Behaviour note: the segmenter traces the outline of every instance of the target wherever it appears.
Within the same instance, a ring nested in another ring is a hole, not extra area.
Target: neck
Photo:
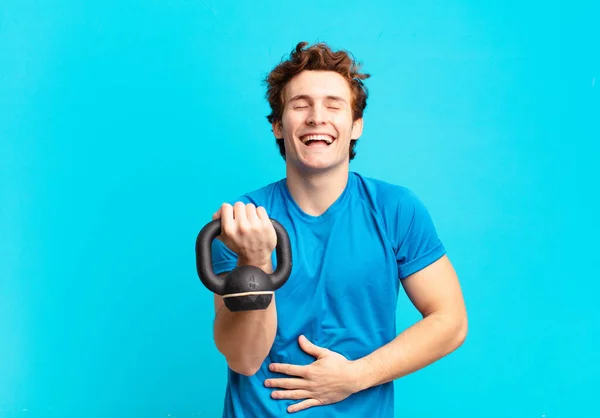
[[[344,190],[347,184],[349,172],[348,165],[341,165],[325,171],[301,172],[288,164],[286,168],[286,183],[289,191],[297,205],[306,213],[313,216],[318,216],[322,214],[337,200]]]

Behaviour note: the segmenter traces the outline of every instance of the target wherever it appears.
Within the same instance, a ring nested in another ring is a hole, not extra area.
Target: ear
[[[363,127],[363,118],[360,118],[353,122],[351,137],[352,140],[357,140],[362,135]]]
[[[273,133],[276,139],[284,138],[283,137],[282,129],[281,125],[281,121],[280,121],[277,120],[272,123],[272,127]]]

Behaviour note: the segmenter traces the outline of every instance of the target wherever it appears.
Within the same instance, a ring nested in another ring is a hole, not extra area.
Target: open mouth
[[[300,139],[304,145],[311,147],[325,147],[331,145],[336,139],[336,138],[327,134],[311,134],[307,135],[303,135]]]

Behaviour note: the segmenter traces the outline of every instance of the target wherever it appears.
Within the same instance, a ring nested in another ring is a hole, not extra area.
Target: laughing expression
[[[349,161],[349,148],[351,139],[358,139],[362,132],[362,118],[353,122],[352,95],[349,84],[340,74],[330,71],[303,71],[288,82],[284,91],[284,108],[281,122],[273,122],[273,132],[277,138],[284,138],[286,161],[298,170],[321,171],[347,165]]]

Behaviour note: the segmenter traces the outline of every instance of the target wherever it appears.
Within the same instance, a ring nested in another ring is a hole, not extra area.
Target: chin
[[[331,170],[338,167],[342,164],[337,161],[299,161],[297,165],[300,169],[304,171],[315,172],[323,172]]]

